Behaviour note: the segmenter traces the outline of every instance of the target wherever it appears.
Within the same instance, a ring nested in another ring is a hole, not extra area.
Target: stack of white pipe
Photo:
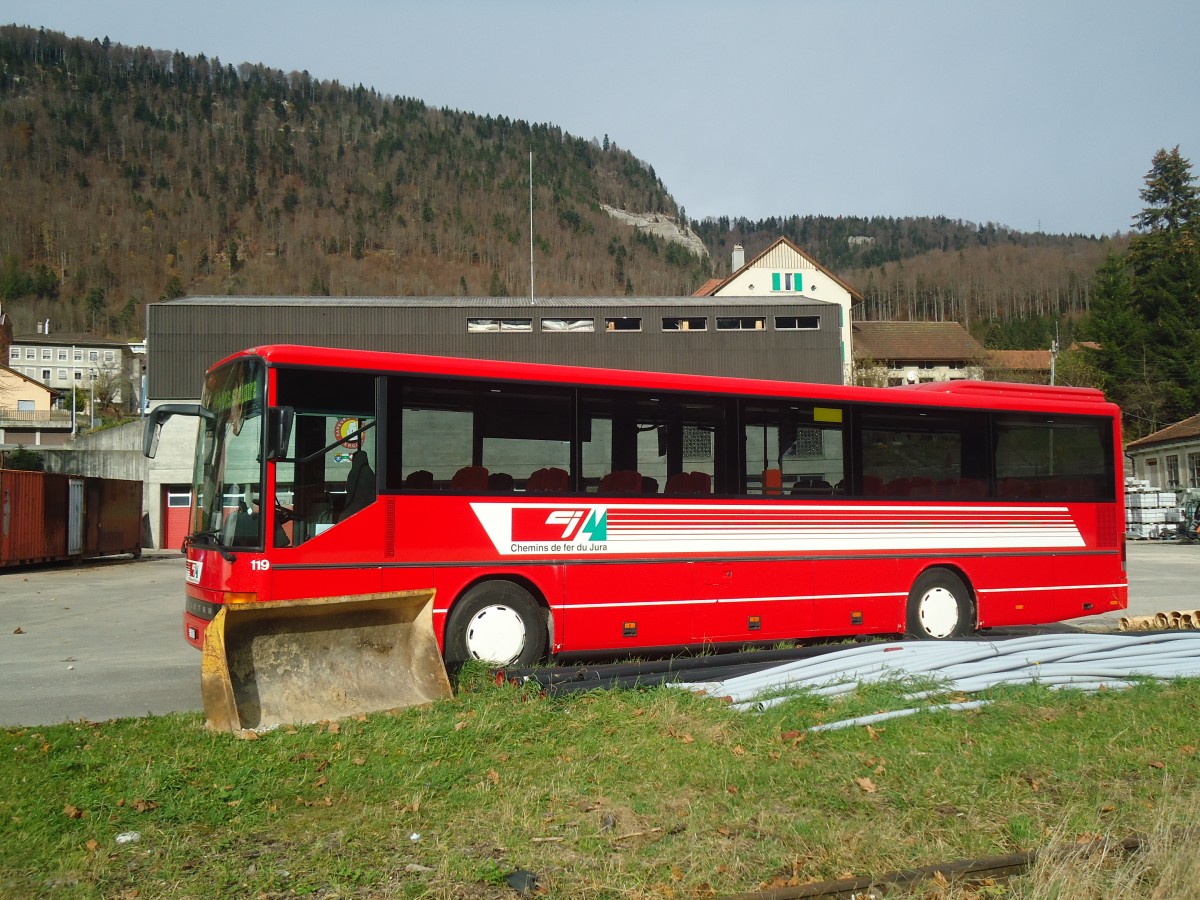
[[[1041,635],[997,641],[894,642],[861,645],[813,658],[781,664],[758,672],[722,681],[682,685],[689,689],[728,699],[735,709],[761,711],[800,691],[830,697],[853,691],[859,684],[912,678],[933,679],[940,685],[938,691],[916,691],[906,696],[915,700],[946,692],[975,693],[1001,684],[1036,684],[1085,690],[1128,686],[1134,678],[1168,679],[1200,676],[1200,634],[1180,633],[1152,634],[1065,633]]]

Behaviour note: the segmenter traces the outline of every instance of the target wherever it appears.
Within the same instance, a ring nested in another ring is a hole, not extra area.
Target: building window
[[[88,351],[88,359],[91,361],[97,361],[99,358],[99,354],[97,350]]]
[[[21,352],[19,348],[10,348],[10,359],[14,360],[18,360],[21,356]]]
[[[740,330],[763,330],[765,327],[765,319],[762,317],[718,317],[716,320],[717,331]]]
[[[706,317],[664,317],[662,320],[662,331],[705,331],[707,327],[707,321]]]
[[[799,292],[803,290],[803,284],[802,273],[784,272],[773,272],[771,277],[772,279],[772,292]]]
[[[57,359],[60,361],[67,361],[68,357],[68,351],[64,348],[60,348],[57,352]]]
[[[615,318],[605,318],[605,327],[606,331],[619,331],[640,332],[642,329],[642,321],[640,317],[615,317]]]
[[[83,351],[76,348],[73,352],[73,357],[74,361],[78,362],[83,360]]]
[[[35,401],[28,399],[17,399],[17,411],[35,411]]]
[[[813,458],[820,457],[824,451],[824,438],[822,429],[818,427],[809,427],[797,426],[795,433],[795,439],[784,451],[783,456],[789,458]]]
[[[64,368],[58,368],[57,373],[56,380],[62,381],[67,379],[67,370]]]
[[[820,316],[775,316],[775,330],[819,330],[820,324]]]
[[[44,360],[51,360],[53,357],[53,351],[47,348],[43,348],[41,352],[41,358]]]
[[[711,429],[695,425],[684,424],[682,431],[682,455],[684,460],[702,460],[713,459],[713,433]]]
[[[1189,452],[1186,458],[1188,483],[1186,487],[1193,488],[1200,487],[1200,453],[1193,452]]]
[[[1180,485],[1179,459],[1177,455],[1166,456],[1167,483],[1166,487],[1170,489],[1178,488]]]
[[[115,351],[108,350],[104,352],[104,361],[107,363],[111,363],[115,361]]]
[[[513,318],[509,319],[489,318],[468,318],[467,323],[467,329],[468,333],[485,332],[532,332],[532,318]]]
[[[51,369],[42,369],[41,372],[41,379],[44,383],[48,383],[51,377]]]
[[[37,358],[36,350],[33,348],[26,348],[25,358],[28,360],[33,360]]]
[[[595,320],[590,318],[542,318],[541,323],[541,331],[546,332],[595,332]]]
[[[74,380],[78,381],[82,381],[82,373],[77,370],[74,373]]]

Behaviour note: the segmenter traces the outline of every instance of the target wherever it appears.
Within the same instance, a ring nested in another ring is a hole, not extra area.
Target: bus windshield
[[[260,360],[244,359],[212,372],[207,379],[201,405],[214,415],[200,418],[193,479],[195,498],[192,541],[203,540],[232,548],[263,548],[262,501],[263,494],[262,429],[265,389],[264,368]]]

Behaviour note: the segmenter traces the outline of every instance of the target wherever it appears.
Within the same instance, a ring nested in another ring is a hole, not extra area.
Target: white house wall
[[[838,306],[839,322],[831,323],[839,329],[844,383],[849,383],[851,376],[852,349],[850,316],[852,300],[850,292],[812,262],[784,244],[769,250],[750,267],[745,269],[720,289],[717,296],[730,297],[753,297],[775,302],[785,303],[796,298],[824,301]],[[802,273],[801,290],[773,290],[772,279],[774,273]],[[823,320],[822,327],[828,327]]]

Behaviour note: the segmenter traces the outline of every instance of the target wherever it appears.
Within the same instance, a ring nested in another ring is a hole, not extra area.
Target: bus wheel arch
[[[493,665],[525,666],[534,664],[545,657],[549,644],[548,608],[536,589],[520,578],[491,578],[477,581],[465,589],[453,603],[446,620],[443,644],[443,654],[448,668],[456,669],[473,659]]]
[[[924,640],[947,640],[974,634],[977,626],[977,604],[968,580],[960,570],[946,566],[934,566],[923,571],[914,582],[907,599],[906,610],[906,634]]]

